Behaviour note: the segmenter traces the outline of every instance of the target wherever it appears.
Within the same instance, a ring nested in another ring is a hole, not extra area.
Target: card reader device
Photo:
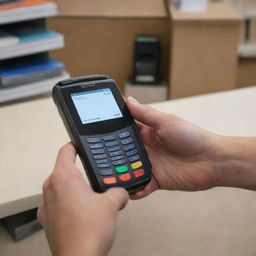
[[[123,187],[130,193],[134,193],[144,188],[151,178],[151,165],[134,120],[129,111],[115,81],[104,75],[96,75],[69,79],[58,82],[53,88],[52,96],[71,139],[76,148],[86,172],[91,185],[96,192],[103,192],[112,187]]]

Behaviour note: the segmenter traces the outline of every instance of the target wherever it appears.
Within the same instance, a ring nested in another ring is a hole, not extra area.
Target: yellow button
[[[142,162],[140,161],[138,161],[132,164],[131,165],[132,168],[135,169],[136,169],[142,166]]]

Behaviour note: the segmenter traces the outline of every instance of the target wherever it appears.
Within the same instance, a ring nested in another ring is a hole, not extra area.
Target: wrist
[[[256,140],[252,138],[238,137],[218,136],[216,142],[215,167],[216,173],[218,186],[235,187],[249,189],[256,189],[256,163],[255,159],[256,153]]]
[[[81,256],[85,256],[83,255],[90,256],[105,256],[109,248],[100,240],[102,239],[97,239],[91,236],[90,239],[86,239],[85,237],[81,237],[72,242],[63,242],[59,248],[54,248],[51,253],[55,256],[74,256],[72,255]]]

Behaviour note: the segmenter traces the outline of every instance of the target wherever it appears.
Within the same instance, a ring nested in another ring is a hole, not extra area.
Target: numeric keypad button
[[[124,154],[123,153],[120,149],[119,151],[109,152],[109,156],[112,157],[120,155]]]
[[[123,155],[119,155],[119,156],[112,157],[111,160],[114,161],[119,160],[124,158],[124,156]]]
[[[109,163],[105,163],[101,164],[97,164],[97,167],[100,168],[107,168],[111,167],[111,164]]]
[[[103,148],[103,144],[101,143],[95,143],[97,144],[93,144],[89,145],[90,149],[96,149]]]
[[[94,159],[96,160],[99,159],[103,159],[107,158],[107,154],[101,154],[97,155],[94,155]]]
[[[101,160],[96,160],[96,163],[99,164],[104,164],[109,163],[108,159],[99,159]]]
[[[130,136],[130,132],[128,131],[126,131],[118,134],[120,139],[125,138]]]
[[[127,157],[132,156],[138,153],[139,152],[135,149],[127,152],[126,151],[126,155],[129,156]]]
[[[124,146],[125,145],[129,144],[133,142],[133,140],[130,136],[129,138],[121,140],[121,142]]]
[[[135,146],[132,142],[132,144],[124,146],[124,150],[127,151],[131,150],[135,148]]]
[[[113,141],[109,142],[106,142],[105,145],[107,147],[111,147],[119,145],[119,142],[117,141]]]
[[[92,138],[88,138],[86,139],[88,143],[96,143],[100,142],[100,138],[94,137],[90,137]]]
[[[107,136],[103,136],[103,140],[106,141],[108,141],[116,139],[116,135],[105,135]]]
[[[125,159],[121,159],[121,160],[111,162],[114,163],[112,164],[116,166],[119,165],[126,163],[126,160]]]
[[[116,146],[114,147],[109,147],[108,150],[110,152],[119,151],[121,149],[120,146]]]
[[[93,153],[91,154],[101,154],[105,153],[105,150],[103,149],[94,149],[90,151]]]
[[[108,169],[104,170],[100,170],[100,174],[103,176],[113,175],[114,174],[114,170],[112,169]]]
[[[134,162],[140,159],[139,155],[135,155],[133,156],[132,156],[128,158],[130,162]]]

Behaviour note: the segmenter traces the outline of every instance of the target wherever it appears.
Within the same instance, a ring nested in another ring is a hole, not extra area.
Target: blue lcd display
[[[108,120],[124,117],[121,112],[110,89],[105,87],[104,89],[95,90],[87,91],[88,92],[72,93],[71,96],[72,100],[75,106],[82,123],[83,124],[88,124]]]

